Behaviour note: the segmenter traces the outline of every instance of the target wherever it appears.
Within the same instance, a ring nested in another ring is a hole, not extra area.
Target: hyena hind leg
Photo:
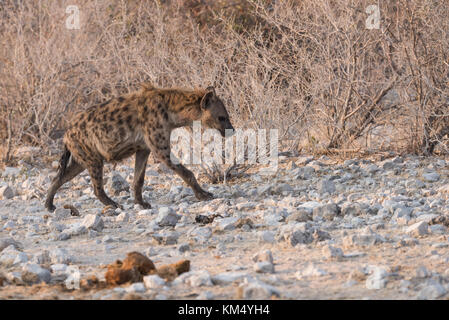
[[[45,206],[50,212],[53,212],[56,208],[53,203],[54,197],[57,191],[62,185],[71,180],[86,169],[82,165],[78,163],[72,158],[68,166],[64,169],[64,173],[61,175],[59,170],[57,176],[53,180],[51,185],[48,191]]]
[[[100,201],[106,206],[111,206],[117,208],[121,207],[117,204],[117,203],[107,196],[107,195],[104,190],[103,181],[103,164],[104,163],[100,162],[89,166],[88,169],[91,179],[94,191],[95,194]]]

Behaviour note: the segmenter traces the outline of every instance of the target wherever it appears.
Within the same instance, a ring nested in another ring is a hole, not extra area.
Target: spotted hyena
[[[144,83],[139,91],[112,99],[100,105],[91,107],[75,115],[63,138],[64,148],[58,172],[49,189],[45,205],[50,212],[54,210],[53,200],[56,192],[63,184],[69,181],[86,169],[90,174],[95,194],[103,204],[118,207],[118,204],[107,196],[103,187],[103,162],[116,162],[135,154],[135,168],[133,185],[135,202],[149,209],[151,205],[143,201],[142,194],[146,164],[150,151],[158,159],[179,175],[192,188],[198,200],[205,200],[213,198],[212,194],[201,188],[192,172],[180,164],[174,164],[170,158],[170,135],[172,130],[179,127],[191,125],[193,121],[200,121],[205,127],[218,129],[223,137],[226,129],[233,129],[226,108],[212,87],[202,90],[166,89],[156,88],[148,83]]]

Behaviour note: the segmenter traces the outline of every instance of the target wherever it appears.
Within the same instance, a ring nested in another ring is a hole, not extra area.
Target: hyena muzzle
[[[65,183],[69,181],[86,169],[90,175],[95,195],[105,205],[117,207],[120,206],[106,195],[103,185],[103,166],[105,162],[117,162],[135,154],[135,165],[133,187],[135,203],[139,204],[145,208],[151,208],[150,204],[143,201],[142,192],[147,161],[150,152],[158,159],[179,175],[193,190],[196,197],[200,200],[212,199],[213,195],[201,188],[192,172],[182,165],[172,162],[170,156],[170,135],[172,130],[179,127],[192,125],[193,121],[200,121],[205,127],[217,129],[224,138],[226,130],[233,130],[228,113],[221,99],[217,96],[213,87],[202,90],[164,89],[156,88],[148,83],[144,83],[139,91],[112,99],[100,105],[91,107],[76,114],[63,137],[64,147],[57,174],[49,188],[45,205],[50,212],[56,210],[53,201],[57,190]]]

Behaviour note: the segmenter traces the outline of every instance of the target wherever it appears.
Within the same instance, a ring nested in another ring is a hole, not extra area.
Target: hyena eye
[[[226,118],[222,116],[219,116],[218,119],[221,123],[222,122],[226,120]]]

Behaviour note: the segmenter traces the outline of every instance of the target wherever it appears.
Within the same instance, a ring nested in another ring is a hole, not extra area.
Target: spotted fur
[[[213,87],[202,90],[168,89],[155,88],[151,83],[144,83],[139,91],[118,97],[80,112],[74,116],[69,127],[64,136],[64,152],[61,158],[58,172],[49,189],[45,205],[49,211],[54,211],[53,199],[58,189],[86,169],[90,175],[95,194],[103,204],[118,207],[118,204],[106,195],[103,185],[103,166],[105,162],[117,162],[135,154],[135,167],[133,187],[135,202],[146,208],[151,208],[150,204],[144,202],[142,198],[142,190],[148,156],[152,152],[155,157],[164,163],[181,177],[193,190],[197,198],[201,200],[211,199],[213,195],[201,188],[192,172],[180,164],[174,164],[170,159],[170,135],[172,130],[179,127],[191,125],[193,121],[200,121],[205,127],[218,129],[224,137],[226,129],[233,129],[226,108],[215,92]]]

